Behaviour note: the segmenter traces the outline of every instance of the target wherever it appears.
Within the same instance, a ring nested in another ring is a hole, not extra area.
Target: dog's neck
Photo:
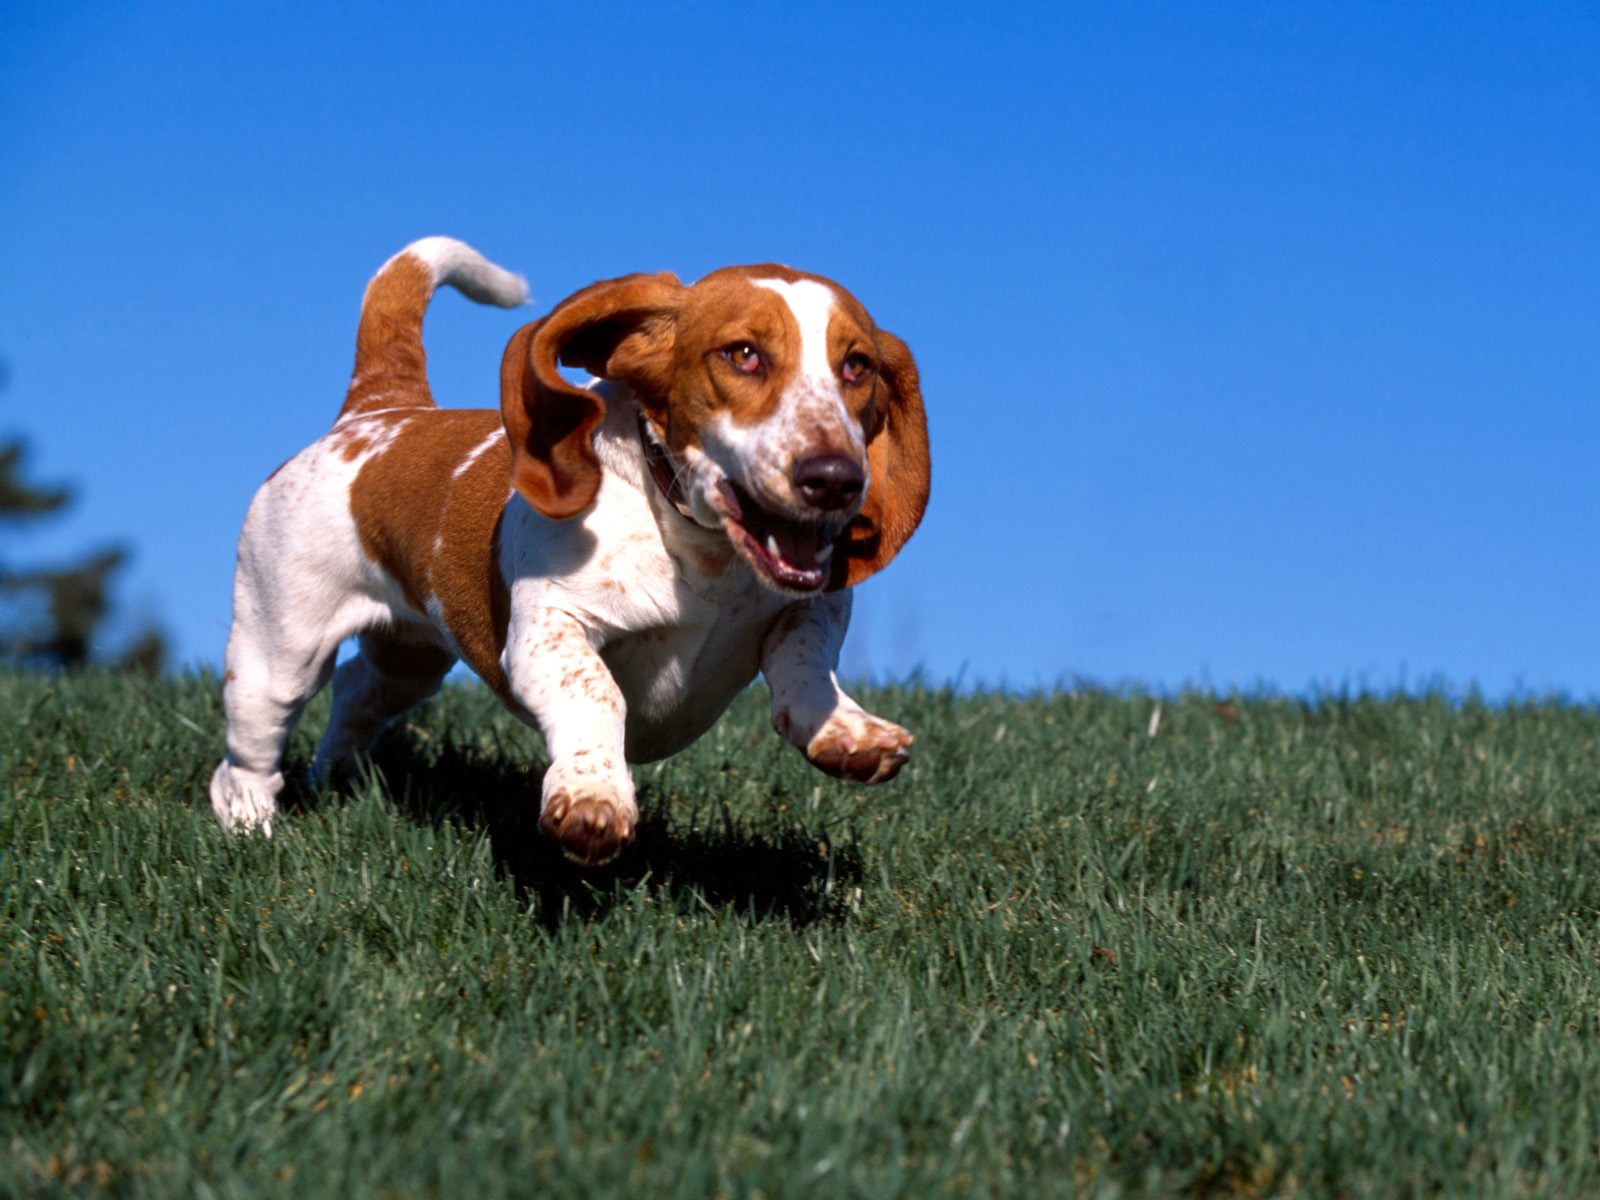
[[[637,413],[638,435],[647,471],[655,486],[663,498],[684,517],[692,522],[694,518],[689,508],[678,480],[676,468],[669,451],[659,441],[651,430],[644,412],[641,408]]]

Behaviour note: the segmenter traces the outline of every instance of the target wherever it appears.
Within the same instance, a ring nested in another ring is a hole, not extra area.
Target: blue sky
[[[73,481],[81,495],[70,518],[0,539],[0,556],[30,562],[125,538],[138,555],[120,590],[130,612],[160,616],[185,664],[217,663],[227,633],[233,541],[252,490],[276,464],[328,428],[342,396],[364,281],[398,247],[424,234],[454,234],[530,279],[539,311],[596,278],[664,268],[690,279],[725,263],[776,260],[840,279],[918,354],[929,407],[936,479],[926,524],[892,568],[862,589],[846,667],[1025,687],[1081,679],[1286,689],[1447,682],[1490,692],[1600,692],[1600,7],[1578,4],[521,5],[13,3],[0,10],[0,354],[10,366],[0,429],[30,439],[35,478]],[[445,293],[431,310],[426,341],[441,403],[492,406],[503,341],[528,314],[483,309]]]

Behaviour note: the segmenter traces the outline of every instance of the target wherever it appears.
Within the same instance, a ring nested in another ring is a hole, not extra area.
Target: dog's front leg
[[[584,627],[576,618],[560,610],[542,609],[513,624],[504,662],[515,699],[533,714],[545,738],[551,761],[543,782],[540,830],[560,843],[567,856],[584,865],[598,866],[614,858],[633,838],[638,816],[634,788],[624,755],[625,700]]]
[[[851,609],[851,595],[846,590],[795,604],[783,611],[762,645],[762,669],[771,690],[773,727],[801,751],[811,763],[828,774],[865,783],[880,783],[893,777],[908,759],[913,736],[900,726],[869,713],[840,688],[835,672]]]

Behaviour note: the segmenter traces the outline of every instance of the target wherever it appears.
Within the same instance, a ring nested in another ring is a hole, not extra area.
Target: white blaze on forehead
[[[860,453],[865,450],[860,427],[847,410],[829,353],[828,332],[836,301],[832,288],[813,280],[787,281],[765,279],[754,281],[755,285],[777,293],[787,304],[798,325],[801,343],[799,364],[795,377],[786,390],[777,419],[787,425],[800,424],[813,428],[830,427],[839,434],[843,441]]]
[[[801,335],[800,375],[813,380],[832,381],[833,373],[828,356],[827,333],[835,300],[831,288],[812,280],[787,281],[775,280],[756,280],[755,285],[775,292],[784,299],[796,319]]]

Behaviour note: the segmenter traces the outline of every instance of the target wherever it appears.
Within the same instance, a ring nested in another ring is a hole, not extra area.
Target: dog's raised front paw
[[[868,784],[881,783],[894,777],[909,758],[909,747],[914,741],[913,735],[898,725],[865,712],[835,713],[805,747],[805,755],[812,764],[829,775]]]

